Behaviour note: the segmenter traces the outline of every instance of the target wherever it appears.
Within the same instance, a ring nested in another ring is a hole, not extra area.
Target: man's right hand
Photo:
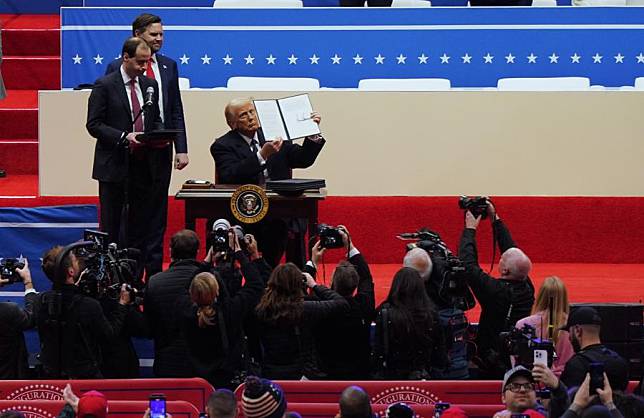
[[[24,262],[25,266],[21,269],[16,268],[15,271],[20,277],[25,287],[25,289],[32,289],[33,287],[33,283],[28,263],[28,261],[25,257]]]
[[[547,387],[551,389],[556,389],[559,385],[559,380],[551,369],[546,366],[542,364],[534,364],[532,371],[533,378],[537,382],[543,383]]]
[[[347,252],[355,248],[355,247],[352,240],[351,242],[349,238],[350,236],[348,229],[343,225],[338,225],[338,229],[342,237],[344,248]]]
[[[121,287],[120,293],[119,304],[124,306],[129,304],[131,301],[131,296],[126,284],[124,282]]]
[[[326,249],[327,248],[321,248],[320,245],[320,240],[318,240],[312,248],[311,251],[311,261],[314,265],[317,268],[319,261],[322,257]]]
[[[141,132],[131,132],[126,135],[127,142],[128,141],[129,148],[134,148],[142,145],[142,143],[136,139],[137,134],[138,135],[143,133]]]
[[[465,213],[465,226],[467,229],[471,229],[476,230],[478,226],[481,219],[481,216],[475,217],[474,216],[468,209]]]
[[[260,151],[260,154],[265,161],[272,155],[276,153],[281,149],[283,142],[283,138],[277,138],[276,140],[270,141],[265,142]]]
[[[495,207],[489,198],[486,197],[488,203],[487,212],[489,218],[491,222],[494,222],[497,218],[496,210]]]

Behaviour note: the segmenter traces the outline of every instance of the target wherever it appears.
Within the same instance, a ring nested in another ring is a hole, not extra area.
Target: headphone
[[[67,273],[63,262],[68,255],[74,251],[80,248],[88,248],[94,246],[95,243],[92,241],[81,241],[66,246],[63,248],[56,258],[55,271],[55,283],[61,284],[65,282],[66,277]]]

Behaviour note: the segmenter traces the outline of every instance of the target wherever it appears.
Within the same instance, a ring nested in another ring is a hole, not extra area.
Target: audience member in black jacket
[[[314,330],[316,341],[317,352],[320,358],[320,368],[326,374],[325,378],[333,380],[363,380],[369,378],[370,366],[370,325],[375,316],[375,299],[373,279],[367,263],[363,256],[349,239],[348,232],[344,226],[339,226],[344,244],[343,251],[349,255],[348,261],[343,261],[338,264],[333,274],[331,288],[346,299],[349,304],[349,311],[332,317],[316,326]],[[312,249],[312,260],[307,263],[309,269],[315,274],[319,257],[324,253],[325,249],[321,249],[319,240]]]
[[[481,313],[476,341],[477,347],[477,356],[480,360],[482,378],[500,379],[509,365],[509,355],[502,353],[499,332],[511,330],[518,320],[530,315],[534,299],[534,287],[528,275],[531,268],[531,262],[525,253],[516,246],[508,229],[497,215],[493,204],[489,201],[488,214],[491,221],[496,241],[502,253],[499,263],[500,279],[495,279],[483,271],[478,264],[478,259],[475,233],[482,216],[474,217],[470,211],[465,211],[465,227],[460,240],[459,257],[466,266],[468,284],[481,306]]]
[[[208,271],[209,266],[196,260],[200,240],[194,231],[182,230],[173,235],[170,242],[171,264],[166,271],[153,275],[148,283],[145,295],[145,314],[147,318],[152,338],[154,339],[155,357],[153,370],[156,377],[192,377],[191,367],[188,359],[186,343],[181,335],[177,308],[177,302],[182,300],[187,303],[190,299],[188,291],[191,281],[199,272]]]
[[[236,389],[231,381],[237,372],[243,370],[246,365],[242,363],[242,354],[246,354],[243,338],[242,325],[244,319],[255,307],[259,301],[264,287],[259,272],[256,267],[241,250],[236,234],[230,230],[229,235],[234,255],[234,259],[240,263],[245,282],[244,286],[233,296],[220,298],[219,283],[212,273],[201,273],[197,275],[190,286],[191,304],[180,306],[181,314],[181,327],[188,349],[188,357],[195,375],[207,379],[214,387]]]
[[[376,363],[375,372],[377,378],[392,380],[418,380],[431,378],[430,371],[433,366],[444,367],[446,362],[446,355],[444,337],[439,325],[435,306],[426,293],[423,280],[418,272],[414,268],[404,267],[395,274],[387,300],[379,307],[376,323],[376,334],[374,351]]]
[[[29,379],[28,355],[23,332],[34,327],[33,303],[38,296],[34,288],[27,260],[25,258],[25,266],[21,269],[14,270],[23,282],[25,289],[25,304],[24,309],[12,302],[0,302],[0,380]],[[0,287],[10,280],[0,278]]]
[[[270,277],[266,291],[256,309],[257,318],[259,322],[260,336],[263,351],[262,372],[263,376],[272,379],[300,379],[312,370],[308,368],[312,362],[311,355],[313,346],[311,332],[321,321],[346,312],[350,309],[346,299],[334,291],[316,283],[309,273],[304,273],[291,262],[275,267]],[[304,300],[305,287],[311,290],[317,300]]]

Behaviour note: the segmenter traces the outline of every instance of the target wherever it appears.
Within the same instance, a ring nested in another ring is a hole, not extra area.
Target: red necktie
[[[155,79],[155,77],[153,69],[153,65],[154,61],[152,57],[151,57],[148,62],[147,68],[146,71],[146,75],[148,78]]]
[[[136,78],[130,80],[130,94],[131,98],[132,106],[133,117],[136,117],[140,113],[141,107],[138,97],[136,93]],[[143,115],[140,115],[136,121],[135,121],[133,126],[134,132],[144,132]]]

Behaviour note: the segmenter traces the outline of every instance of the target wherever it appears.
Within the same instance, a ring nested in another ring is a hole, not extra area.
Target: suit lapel
[[[156,55],[157,59],[157,63],[158,65],[161,78],[160,82],[160,86],[163,90],[163,108],[166,109],[169,100],[168,95],[168,88],[167,88],[170,76],[169,72],[170,70],[167,64],[164,56],[157,53]]]
[[[134,123],[133,122],[132,118],[132,112],[127,95],[127,93],[123,79],[121,75],[120,69],[111,74],[114,74],[113,81],[114,88],[116,89],[119,100],[124,107],[125,111],[129,116],[130,124]]]

